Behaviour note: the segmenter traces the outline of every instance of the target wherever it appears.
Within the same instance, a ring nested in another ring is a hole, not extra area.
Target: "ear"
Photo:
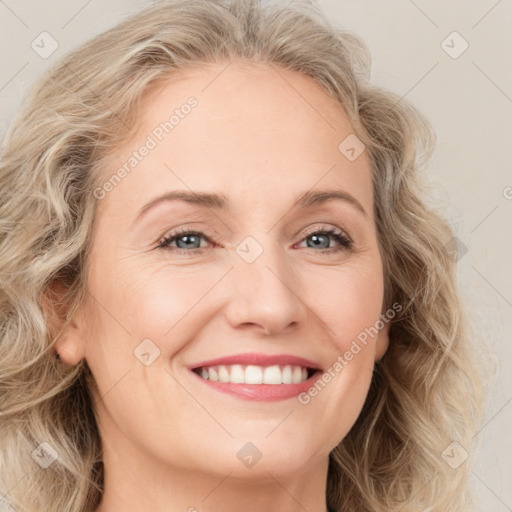
[[[71,366],[78,364],[85,355],[85,339],[79,312],[66,323],[66,317],[68,309],[68,304],[66,304],[66,288],[60,281],[56,280],[50,283],[43,294],[43,308],[47,322],[48,331],[56,352],[64,364]]]
[[[389,332],[391,324],[390,322],[385,322],[384,327],[380,331],[378,335],[376,340],[375,353],[375,362],[380,361],[385,354],[389,346]]]

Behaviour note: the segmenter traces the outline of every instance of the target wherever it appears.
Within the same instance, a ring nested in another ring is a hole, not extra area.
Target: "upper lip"
[[[198,368],[219,365],[231,365],[236,364],[261,366],[284,365],[294,365],[319,370],[320,366],[314,362],[304,358],[287,354],[277,354],[243,353],[207,360],[190,365],[189,369],[193,370]]]

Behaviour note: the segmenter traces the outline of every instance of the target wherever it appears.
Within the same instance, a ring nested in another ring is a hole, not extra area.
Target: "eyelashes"
[[[311,231],[303,236],[300,243],[312,239],[313,246],[305,248],[323,255],[329,255],[345,251],[350,251],[353,247],[353,242],[349,236],[344,232],[338,229],[331,227],[322,227]],[[209,236],[199,230],[194,230],[187,228],[180,228],[163,237],[159,242],[157,248],[173,253],[179,253],[188,256],[193,256],[212,249],[212,247],[193,247],[194,243],[203,239],[210,244],[216,245]],[[330,239],[333,239],[338,245],[331,246]],[[324,248],[321,247],[327,243],[330,247]],[[170,246],[176,242],[177,246]],[[315,246],[321,248],[315,250]]]
[[[329,240],[329,238],[333,238],[339,244],[338,246],[330,247],[321,251],[324,254],[329,254],[334,252],[338,252],[343,250],[347,250],[352,248],[352,241],[343,231],[330,227],[332,228],[317,229],[309,234],[305,235],[301,242],[310,238],[314,237],[315,243],[316,245],[319,240],[322,244],[321,240]]]
[[[202,231],[192,230],[185,228],[173,232],[163,238],[159,243],[158,248],[173,252],[185,252],[188,254],[196,254],[203,251],[206,248],[192,248],[191,250],[178,247],[170,247],[171,243],[180,239],[185,239],[189,240],[194,238],[202,238],[209,242],[209,243],[213,243],[209,237],[204,233]]]

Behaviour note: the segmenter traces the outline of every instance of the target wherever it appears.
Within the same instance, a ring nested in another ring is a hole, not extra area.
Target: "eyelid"
[[[211,239],[215,237],[209,233],[208,229],[204,226],[194,227],[190,225],[186,225],[178,228],[172,229],[167,232],[157,240],[158,247],[163,243],[169,238],[173,238],[178,237],[182,234],[197,233],[202,236],[211,243],[215,243]]]
[[[302,233],[301,240],[306,237],[319,231],[326,231],[332,229],[338,231],[353,243],[353,239],[352,238],[345,229],[341,228],[337,225],[321,223],[320,225],[317,224],[311,227],[311,229],[308,228]],[[301,232],[300,231],[296,234],[299,236]]]

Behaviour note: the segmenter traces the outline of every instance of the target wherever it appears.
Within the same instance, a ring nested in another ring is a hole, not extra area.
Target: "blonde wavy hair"
[[[104,175],[106,156],[135,133],[144,95],[181,70],[208,63],[259,62],[297,71],[313,78],[342,105],[370,156],[378,237],[384,263],[385,310],[397,302],[403,307],[391,322],[389,350],[375,368],[370,390],[359,418],[344,440],[331,452],[326,495],[329,508],[336,512],[465,511],[474,500],[468,482],[476,435],[486,400],[483,341],[468,327],[470,318],[458,291],[455,259],[444,247],[455,236],[445,219],[423,200],[427,188],[420,174],[435,145],[435,134],[424,116],[401,97],[369,84],[370,56],[365,44],[354,34],[331,24],[317,6],[304,0],[285,3],[254,0],[170,0],[153,3],[64,56],[30,89],[2,144],[0,180],[0,491],[16,511],[94,512],[104,488],[101,443],[90,393],[94,380],[85,360],[72,368],[61,363],[53,346],[63,327],[52,320],[55,313],[65,326],[84,299],[88,257],[97,202],[93,193]],[[44,441],[58,453],[58,458],[45,469],[34,462],[33,452]],[[472,457],[456,469],[446,462],[443,453],[454,442],[459,454],[464,448]],[[60,305],[50,291],[56,282],[65,289]]]

